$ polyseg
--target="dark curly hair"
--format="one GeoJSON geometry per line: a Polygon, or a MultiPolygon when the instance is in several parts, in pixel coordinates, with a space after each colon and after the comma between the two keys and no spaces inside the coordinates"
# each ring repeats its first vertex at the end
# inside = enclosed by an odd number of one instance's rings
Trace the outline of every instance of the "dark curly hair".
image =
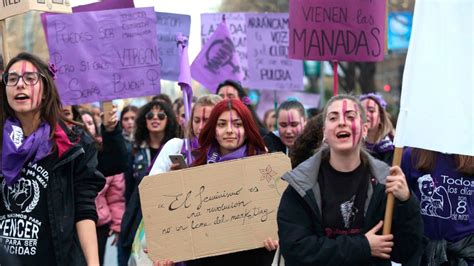
{"type": "Polygon", "coordinates": [[[290,156],[293,168],[294,168],[314,154],[315,150],[321,146],[323,138],[323,134],[324,118],[321,113],[316,116],[309,119],[302,133],[296,140],[292,149],[290,149],[290,156]]]}
{"type": "Polygon", "coordinates": [[[164,111],[167,117],[167,123],[165,129],[165,135],[163,139],[161,144],[165,143],[169,140],[177,136],[178,124],[170,105],[166,103],[158,101],[152,101],[140,108],[136,120],[135,145],[138,147],[145,141],[149,140],[149,132],[146,125],[146,114],[155,107],[157,107],[161,110],[164,111]]]}

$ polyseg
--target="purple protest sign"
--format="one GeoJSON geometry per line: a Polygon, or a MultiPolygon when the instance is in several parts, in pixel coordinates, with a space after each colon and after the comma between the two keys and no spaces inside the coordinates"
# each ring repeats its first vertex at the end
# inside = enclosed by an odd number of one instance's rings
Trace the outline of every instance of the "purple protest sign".
{"type": "Polygon", "coordinates": [[[105,101],[122,98],[138,97],[148,95],[155,95],[160,93],[160,78],[159,55],[156,34],[156,16],[153,8],[138,8],[136,9],[122,9],[80,13],[69,15],[55,15],[46,17],[50,62],[55,64],[58,70],[56,83],[58,86],[63,104],[78,104],[99,101],[105,101]]]}
{"type": "Polygon", "coordinates": [[[244,76],[242,81],[242,85],[246,87],[248,86],[247,81],[249,77],[247,65],[247,45],[246,40],[247,36],[246,29],[246,13],[214,13],[210,14],[201,14],[201,45],[204,46],[207,41],[215,31],[222,20],[222,16],[225,15],[226,23],[230,32],[232,41],[237,52],[239,56],[240,62],[241,67],[244,73],[244,76]]]}
{"type": "Polygon", "coordinates": [[[230,33],[225,22],[221,22],[213,34],[203,47],[191,66],[191,74],[193,78],[201,83],[205,87],[211,91],[215,92],[219,83],[225,80],[230,79],[240,81],[243,79],[244,73],[240,66],[240,61],[233,43],[230,37],[230,33]]]}
{"type": "Polygon", "coordinates": [[[74,14],[75,13],[82,12],[94,11],[107,10],[116,9],[131,8],[135,8],[133,0],[101,0],[101,1],[94,3],[85,5],[77,6],[72,8],[74,14]]]}
{"type": "Polygon", "coordinates": [[[301,60],[288,59],[288,43],[289,37],[288,20],[289,22],[288,13],[268,13],[264,14],[246,14],[247,28],[246,26],[247,34],[248,65],[249,74],[248,87],[260,89],[281,90],[304,90],[303,81],[303,64],[301,60]]]}
{"type": "Polygon", "coordinates": [[[162,79],[178,81],[180,65],[180,60],[179,49],[176,43],[176,37],[178,33],[180,33],[185,36],[189,36],[191,19],[189,15],[185,15],[169,13],[156,12],[157,24],[158,44],[161,64],[160,66],[162,79]]]}
{"type": "Polygon", "coordinates": [[[289,54],[290,58],[310,60],[367,61],[382,61],[384,56],[385,20],[386,12],[385,7],[386,1],[358,0],[290,0],[290,31],[289,54]]]}

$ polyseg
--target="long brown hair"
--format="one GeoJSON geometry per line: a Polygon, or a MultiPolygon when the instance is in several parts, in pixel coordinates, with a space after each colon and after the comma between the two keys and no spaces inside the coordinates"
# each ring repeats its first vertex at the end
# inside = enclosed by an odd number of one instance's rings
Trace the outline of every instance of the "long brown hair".
{"type": "MultiPolygon", "coordinates": [[[[43,95],[39,109],[40,115],[40,119],[47,122],[51,128],[51,132],[50,136],[52,139],[56,128],[56,124],[60,121],[65,121],[76,125],[77,123],[69,119],[63,114],[62,105],[60,101],[60,97],[55,83],[53,79],[54,73],[52,73],[47,64],[37,56],[29,53],[23,52],[11,59],[4,69],[6,74],[14,63],[21,61],[27,61],[34,65],[37,69],[38,73],[42,74],[40,79],[43,83],[43,95]]],[[[0,100],[2,104],[2,111],[0,115],[0,139],[3,139],[3,127],[6,119],[10,117],[16,117],[15,113],[8,103],[6,92],[6,84],[2,81],[0,84],[0,100]]]]}
{"type": "Polygon", "coordinates": [[[257,154],[266,153],[266,148],[263,140],[259,133],[259,132],[252,115],[248,108],[240,101],[235,99],[231,100],[224,100],[218,103],[212,110],[208,121],[202,130],[199,137],[199,143],[201,147],[197,149],[198,156],[192,166],[203,165],[207,163],[207,154],[210,147],[217,142],[216,139],[216,127],[219,116],[224,112],[230,109],[235,110],[238,115],[242,120],[245,131],[246,139],[244,143],[248,145],[247,153],[249,157],[257,154]]]}
{"type": "MultiPolygon", "coordinates": [[[[434,170],[435,165],[438,152],[433,151],[424,149],[417,148],[413,148],[412,154],[413,154],[412,158],[412,162],[416,169],[426,172],[430,172],[434,170]]],[[[456,165],[456,170],[462,173],[472,175],[474,174],[474,156],[470,156],[464,155],[453,154],[456,165]]]]}

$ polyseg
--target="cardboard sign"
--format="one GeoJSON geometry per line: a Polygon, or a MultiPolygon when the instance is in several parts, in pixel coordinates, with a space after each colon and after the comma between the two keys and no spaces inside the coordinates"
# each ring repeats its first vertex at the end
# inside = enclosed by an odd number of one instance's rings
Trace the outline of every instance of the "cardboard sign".
{"type": "Polygon", "coordinates": [[[47,31],[50,60],[58,70],[56,83],[59,89],[62,102],[67,105],[160,94],[160,60],[156,34],[156,16],[153,8],[137,8],[135,9],[124,9],[90,12],[85,12],[69,15],[55,15],[47,17],[47,31]]]}
{"type": "Polygon", "coordinates": [[[201,14],[201,45],[204,46],[207,41],[212,35],[222,20],[222,16],[225,15],[225,20],[231,35],[231,39],[238,54],[240,60],[240,64],[244,73],[243,81],[241,82],[244,87],[248,87],[247,81],[249,77],[247,59],[247,44],[246,40],[247,36],[246,29],[246,13],[213,13],[211,14],[201,14]]]}
{"type": "Polygon", "coordinates": [[[304,90],[303,81],[303,63],[299,60],[293,60],[288,58],[288,44],[289,38],[288,19],[288,13],[268,13],[264,14],[246,14],[248,61],[248,75],[249,73],[248,87],[260,89],[283,90],[288,90],[293,91],[304,90]]]}
{"type": "Polygon", "coordinates": [[[156,12],[157,24],[158,43],[160,58],[160,62],[165,63],[160,66],[161,74],[161,78],[167,80],[178,81],[180,66],[180,61],[179,51],[176,38],[178,33],[180,33],[185,36],[189,36],[190,30],[191,17],[189,15],[185,15],[169,13],[156,12]]]}
{"type": "Polygon", "coordinates": [[[369,61],[381,61],[384,57],[385,19],[386,12],[385,7],[386,1],[358,0],[290,0],[290,31],[289,54],[291,58],[310,60],[369,61]]]}
{"type": "Polygon", "coordinates": [[[263,247],[263,241],[269,237],[277,239],[277,232],[276,215],[281,195],[288,184],[279,178],[286,172],[291,170],[290,159],[282,153],[273,153],[248,158],[213,164],[151,176],[146,176],[139,186],[147,243],[149,254],[153,261],[160,259],[171,259],[177,262],[253,249],[263,247]]]}
{"type": "Polygon", "coordinates": [[[0,20],[13,16],[27,12],[33,10],[39,11],[43,11],[55,13],[71,13],[72,11],[70,1],[66,0],[2,0],[2,2],[0,5],[0,20]]]}

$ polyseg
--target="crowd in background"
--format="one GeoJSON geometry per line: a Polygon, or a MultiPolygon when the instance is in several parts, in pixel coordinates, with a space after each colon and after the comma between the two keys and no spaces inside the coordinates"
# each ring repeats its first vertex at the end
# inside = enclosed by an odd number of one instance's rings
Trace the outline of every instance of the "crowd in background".
{"type": "MultiPolygon", "coordinates": [[[[270,265],[274,259],[284,260],[287,265],[390,265],[390,260],[410,265],[440,265],[448,261],[453,265],[473,265],[474,199],[474,162],[472,157],[407,148],[403,154],[402,167],[391,166],[395,147],[393,141],[396,133],[386,109],[387,104],[380,95],[372,93],[358,96],[341,95],[333,97],[319,113],[309,117],[303,105],[296,99],[287,99],[275,109],[267,111],[262,120],[257,116],[244,88],[237,81],[227,80],[218,85],[216,94],[194,98],[189,121],[185,119],[183,99],[173,101],[163,93],[142,106],[126,106],[120,111],[115,107],[105,115],[100,109],[89,106],[62,106],[49,67],[35,56],[24,53],[12,59],[7,65],[0,84],[2,106],[2,200],[0,207],[0,226],[14,220],[4,218],[25,213],[40,222],[35,252],[6,249],[10,259],[29,265],[39,261],[45,265],[77,265],[103,263],[107,239],[112,235],[117,246],[119,265],[172,265],[178,263],[171,260],[153,262],[148,259],[138,186],[143,177],[180,169],[182,165],[171,161],[170,155],[182,154],[191,167],[280,151],[290,157],[293,169],[281,177],[290,184],[282,197],[277,217],[279,240],[270,238],[262,239],[264,248],[187,261],[185,265],[270,265]],[[396,199],[392,234],[380,236],[387,192],[393,193],[396,199]],[[40,168],[45,170],[50,178],[37,185],[36,176],[27,174],[40,168]],[[38,198],[19,202],[27,187],[34,190],[38,198]],[[458,185],[458,193],[447,193],[453,184],[458,185]]],[[[4,240],[12,236],[4,226],[0,238],[4,240]]]]}

